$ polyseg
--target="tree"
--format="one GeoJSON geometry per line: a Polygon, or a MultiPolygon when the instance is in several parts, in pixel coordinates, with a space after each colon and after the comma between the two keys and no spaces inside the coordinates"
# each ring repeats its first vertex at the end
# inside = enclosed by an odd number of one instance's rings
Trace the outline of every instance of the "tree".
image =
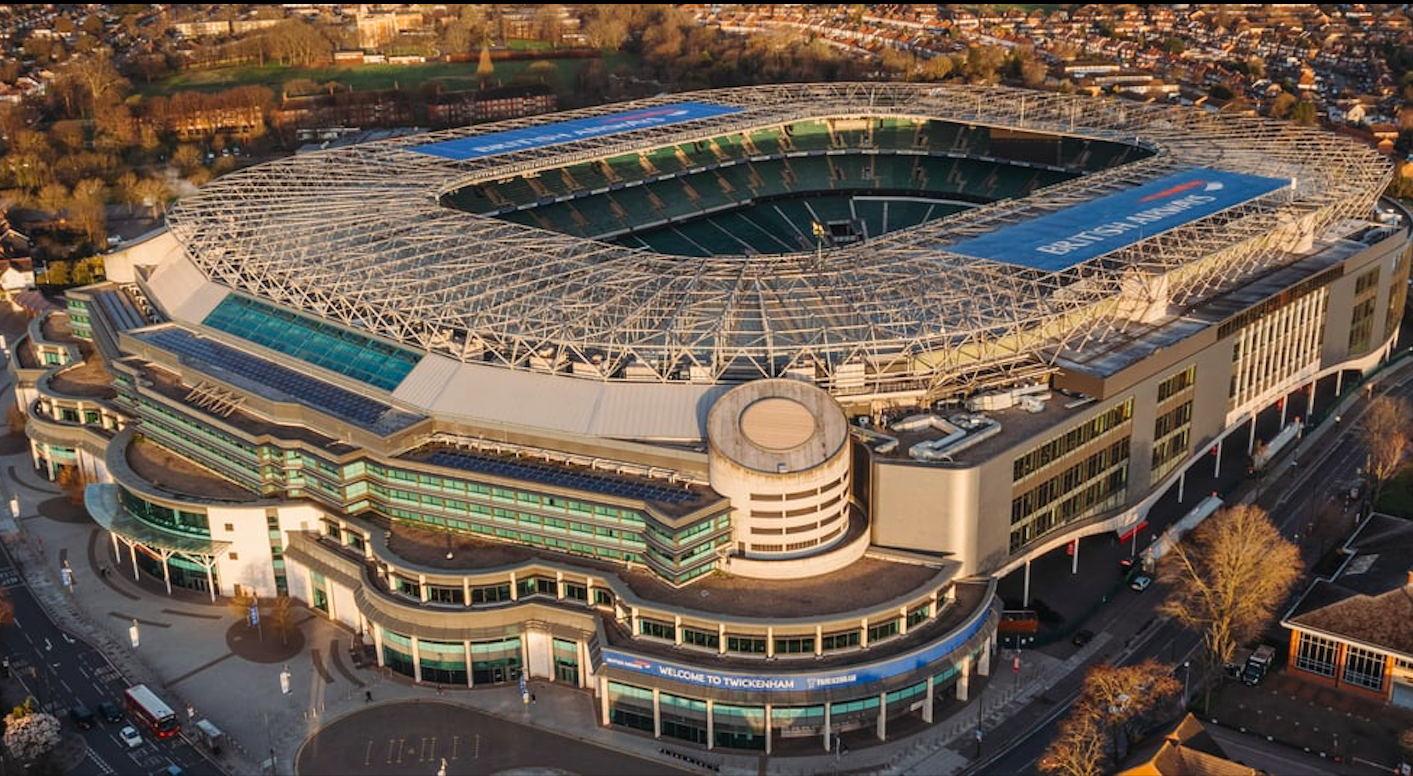
{"type": "Polygon", "coordinates": [[[1275,98],[1270,107],[1270,116],[1273,118],[1283,119],[1288,117],[1297,102],[1297,98],[1293,95],[1287,92],[1283,92],[1275,98]]]}
{"type": "Polygon", "coordinates": [[[480,88],[484,89],[489,87],[492,76],[494,72],[494,67],[491,56],[488,42],[484,41],[483,42],[476,71],[480,88]]]}
{"type": "Polygon", "coordinates": [[[1291,110],[1291,120],[1298,124],[1305,125],[1313,125],[1317,119],[1316,108],[1313,102],[1306,100],[1299,103],[1291,110]]]}
{"type": "Polygon", "coordinates": [[[57,477],[57,484],[72,504],[79,505],[83,503],[85,489],[88,483],[86,476],[78,468],[71,466],[62,466],[57,477]]]}
{"type": "Polygon", "coordinates": [[[111,54],[105,49],[98,49],[86,55],[73,58],[66,62],[59,76],[75,84],[81,97],[85,101],[86,115],[92,117],[105,108],[121,100],[130,84],[118,71],[112,61],[111,54]]]}
{"type": "Polygon", "coordinates": [[[294,618],[295,612],[292,599],[287,595],[283,594],[276,597],[268,615],[272,625],[280,635],[283,644],[288,644],[288,636],[294,625],[294,618]]]}
{"type": "Polygon", "coordinates": [[[243,587],[239,587],[235,593],[228,600],[228,604],[241,620],[246,620],[249,615],[249,608],[254,605],[258,605],[258,599],[253,593],[249,592],[243,587]]]}
{"type": "Polygon", "coordinates": [[[1058,734],[1037,762],[1037,767],[1044,773],[1056,776],[1098,776],[1104,772],[1108,750],[1107,737],[1099,722],[1099,716],[1094,710],[1076,708],[1059,726],[1058,734]]]}
{"type": "Polygon", "coordinates": [[[165,182],[157,178],[145,178],[138,182],[137,190],[143,204],[151,209],[152,217],[156,218],[160,208],[164,213],[167,200],[170,196],[170,189],[165,182]]]}
{"type": "Polygon", "coordinates": [[[1373,498],[1371,503],[1376,503],[1384,486],[1400,469],[1410,446],[1409,430],[1413,425],[1413,420],[1408,403],[1401,398],[1384,395],[1372,400],[1362,419],[1358,434],[1367,452],[1367,471],[1373,482],[1373,498]]]}
{"type": "Polygon", "coordinates": [[[1181,686],[1172,675],[1172,666],[1149,659],[1131,666],[1095,665],[1087,674],[1078,704],[1098,714],[1098,724],[1106,729],[1111,729],[1119,736],[1123,736],[1130,723],[1178,694],[1181,686]]]}
{"type": "Polygon", "coordinates": [[[1210,685],[1224,665],[1233,659],[1237,646],[1252,639],[1263,630],[1300,576],[1301,563],[1297,547],[1284,538],[1262,508],[1242,503],[1219,511],[1191,533],[1188,539],[1175,545],[1159,569],[1159,578],[1172,591],[1159,609],[1186,627],[1202,632],[1205,676],[1208,689],[1206,705],[1210,707],[1210,685]]]}
{"type": "Polygon", "coordinates": [[[34,763],[54,749],[60,741],[61,731],[59,720],[50,714],[31,711],[32,699],[27,699],[23,706],[16,707],[6,719],[3,740],[6,749],[27,766],[34,763]]]}
{"type": "Polygon", "coordinates": [[[40,209],[57,218],[68,206],[70,199],[69,190],[61,183],[55,182],[43,186],[39,191],[36,197],[36,203],[40,209]]]}
{"type": "Polygon", "coordinates": [[[80,181],[75,187],[72,195],[70,210],[75,226],[85,234],[89,241],[97,245],[102,245],[106,239],[106,188],[101,180],[90,178],[80,181]]]}
{"type": "Polygon", "coordinates": [[[7,419],[9,430],[11,435],[23,434],[26,422],[26,416],[24,410],[16,403],[10,405],[7,415],[7,419]]]}

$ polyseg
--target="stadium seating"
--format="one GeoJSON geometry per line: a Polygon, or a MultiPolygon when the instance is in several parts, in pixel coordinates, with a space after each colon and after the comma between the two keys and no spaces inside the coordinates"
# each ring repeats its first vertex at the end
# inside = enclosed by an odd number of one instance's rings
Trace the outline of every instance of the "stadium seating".
{"type": "Polygon", "coordinates": [[[794,151],[821,151],[828,150],[831,146],[831,136],[827,125],[821,121],[802,121],[790,125],[790,143],[794,151]]]}
{"type": "Polygon", "coordinates": [[[757,130],[750,134],[751,141],[760,155],[775,155],[781,153],[781,147],[779,139],[780,132],[776,129],[757,130]]]}

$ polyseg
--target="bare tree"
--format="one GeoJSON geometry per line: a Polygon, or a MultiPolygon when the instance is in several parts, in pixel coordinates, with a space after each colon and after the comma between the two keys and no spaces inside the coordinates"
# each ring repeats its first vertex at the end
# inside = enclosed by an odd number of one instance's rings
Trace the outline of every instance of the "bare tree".
{"type": "Polygon", "coordinates": [[[78,182],[73,191],[70,208],[70,213],[77,227],[82,230],[91,242],[102,245],[106,239],[106,188],[101,180],[94,178],[88,178],[78,182]]]}
{"type": "Polygon", "coordinates": [[[1410,445],[1409,430],[1413,422],[1408,403],[1399,397],[1379,396],[1371,401],[1361,423],[1359,433],[1368,455],[1368,473],[1373,479],[1373,502],[1377,502],[1383,487],[1401,467],[1410,445]]]}
{"type": "Polygon", "coordinates": [[[1259,635],[1300,576],[1302,566],[1297,546],[1285,539],[1263,510],[1253,505],[1238,505],[1219,511],[1191,533],[1186,540],[1175,545],[1160,567],[1159,576],[1171,592],[1159,609],[1182,624],[1202,633],[1205,656],[1205,683],[1208,688],[1206,705],[1210,706],[1210,685],[1223,665],[1232,660],[1237,646],[1259,635]]]}
{"type": "Polygon", "coordinates": [[[157,217],[159,209],[164,213],[167,200],[170,195],[170,189],[165,182],[157,178],[145,178],[138,182],[138,191],[143,204],[151,208],[151,214],[153,218],[157,217]]]}
{"type": "Polygon", "coordinates": [[[289,634],[294,625],[294,614],[293,601],[288,595],[282,594],[275,598],[269,614],[269,618],[273,626],[279,633],[283,644],[287,644],[289,634]]]}
{"type": "Polygon", "coordinates": [[[1099,721],[1097,710],[1075,707],[1068,718],[1060,724],[1057,736],[1037,762],[1037,767],[1044,773],[1056,776],[1098,776],[1105,771],[1108,747],[1107,737],[1099,721]]]}
{"type": "Polygon", "coordinates": [[[77,467],[65,466],[60,469],[57,479],[57,483],[60,489],[64,491],[69,501],[76,505],[83,504],[84,491],[88,483],[87,477],[77,467]]]}
{"type": "Polygon", "coordinates": [[[27,420],[25,412],[17,403],[10,405],[7,415],[7,421],[10,434],[15,435],[23,434],[27,420]]]}

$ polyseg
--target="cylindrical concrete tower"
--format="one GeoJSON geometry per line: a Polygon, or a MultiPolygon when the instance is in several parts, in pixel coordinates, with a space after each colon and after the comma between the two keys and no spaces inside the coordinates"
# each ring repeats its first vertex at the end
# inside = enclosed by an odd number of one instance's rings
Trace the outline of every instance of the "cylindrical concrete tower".
{"type": "MultiPolygon", "coordinates": [[[[747,383],[723,395],[710,410],[707,427],[710,446],[709,471],[712,488],[732,501],[735,546],[738,556],[754,560],[787,560],[819,555],[842,542],[849,532],[850,500],[850,462],[847,421],[837,402],[826,392],[800,380],[768,379],[747,383]]],[[[789,564],[809,568],[815,564],[789,564]]]]}

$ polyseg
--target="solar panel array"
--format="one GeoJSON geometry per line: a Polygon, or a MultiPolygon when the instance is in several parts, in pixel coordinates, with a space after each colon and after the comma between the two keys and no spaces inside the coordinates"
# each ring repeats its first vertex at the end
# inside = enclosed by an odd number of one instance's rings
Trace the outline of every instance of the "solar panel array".
{"type": "Polygon", "coordinates": [[[423,417],[398,410],[388,405],[215,341],[197,337],[185,329],[170,327],[136,334],[138,338],[190,360],[197,361],[204,369],[236,385],[277,400],[283,397],[384,434],[400,430],[419,420],[423,417]]]}
{"type": "Polygon", "coordinates": [[[549,464],[497,458],[461,452],[438,451],[423,458],[427,463],[486,474],[591,492],[669,504],[685,504],[699,497],[696,493],[684,487],[676,488],[580,472],[549,464]]]}
{"type": "Polygon", "coordinates": [[[103,313],[119,331],[126,331],[147,325],[147,322],[123,292],[109,290],[96,293],[94,298],[103,313]]]}

